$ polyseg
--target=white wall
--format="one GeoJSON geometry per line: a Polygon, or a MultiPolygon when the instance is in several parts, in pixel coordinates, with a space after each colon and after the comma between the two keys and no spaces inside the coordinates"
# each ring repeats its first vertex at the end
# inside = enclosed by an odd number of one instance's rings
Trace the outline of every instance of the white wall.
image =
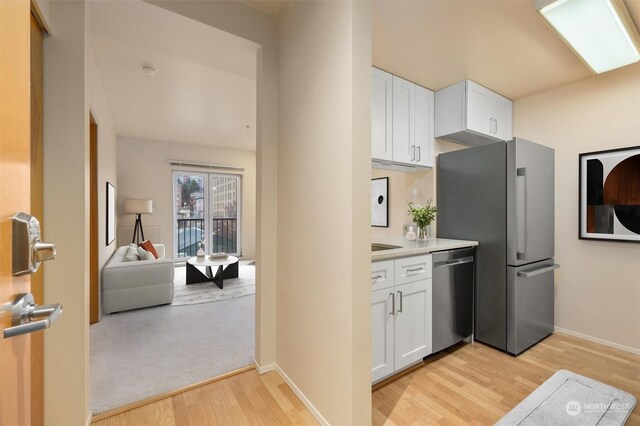
{"type": "MultiPolygon", "coordinates": [[[[414,201],[419,204],[423,204],[432,199],[437,207],[436,184],[436,167],[411,173],[407,172],[377,169],[371,169],[371,178],[389,177],[389,228],[371,227],[372,238],[381,240],[389,236],[400,236],[403,232],[403,225],[411,224],[412,220],[408,213],[408,201],[414,201]],[[413,190],[418,191],[414,199],[413,190]]],[[[465,146],[440,139],[435,139],[435,155],[442,153],[466,148],[465,146]]],[[[431,227],[431,236],[436,236],[437,218],[431,227]]],[[[413,231],[417,231],[415,225],[413,231]]]]}
{"type": "Polygon", "coordinates": [[[369,4],[365,2],[308,2],[289,2],[280,16],[278,187],[277,364],[317,410],[318,418],[331,424],[371,424],[370,360],[370,285],[367,277],[370,269],[370,104],[371,28],[369,4]]]}
{"type": "MultiPolygon", "coordinates": [[[[118,173],[117,200],[117,213],[120,227],[124,227],[126,240],[118,241],[118,245],[127,245],[130,241],[135,219],[134,215],[126,215],[123,211],[123,202],[128,199],[152,199],[155,213],[142,216],[143,228],[159,227],[159,240],[151,242],[165,244],[168,257],[172,256],[174,240],[173,217],[174,201],[173,197],[172,168],[168,160],[177,160],[240,167],[245,169],[242,175],[242,252],[244,258],[254,258],[255,254],[256,193],[255,152],[249,151],[209,147],[198,145],[118,137],[117,169],[118,173]]],[[[197,172],[210,172],[208,169],[186,169],[197,172]]],[[[145,237],[151,239],[146,232],[145,237]]]]}
{"type": "Polygon", "coordinates": [[[578,153],[640,145],[640,64],[636,64],[518,100],[514,104],[514,134],[554,148],[556,162],[555,211],[556,243],[556,261],[562,266],[556,273],[556,290],[555,323],[558,327],[630,348],[640,353],[640,244],[578,240],[578,153]]]}
{"type": "Polygon", "coordinates": [[[85,425],[89,415],[89,317],[88,313],[89,231],[89,185],[88,174],[89,108],[85,84],[87,80],[85,61],[87,57],[85,6],[83,1],[59,1],[52,4],[52,20],[56,34],[44,38],[44,97],[43,101],[44,191],[44,239],[56,243],[58,256],[44,270],[44,303],[63,302],[63,314],[57,322],[44,333],[44,423],[48,425],[85,425]]]}
{"type": "MultiPolygon", "coordinates": [[[[117,245],[115,241],[107,246],[106,241],[106,218],[107,214],[106,197],[106,181],[118,188],[117,177],[117,141],[113,125],[112,118],[106,96],[95,61],[92,50],[88,48],[87,53],[87,93],[90,110],[98,126],[98,213],[98,262],[100,271],[116,249],[117,245]]],[[[100,284],[102,280],[102,274],[100,273],[100,284]]]]}

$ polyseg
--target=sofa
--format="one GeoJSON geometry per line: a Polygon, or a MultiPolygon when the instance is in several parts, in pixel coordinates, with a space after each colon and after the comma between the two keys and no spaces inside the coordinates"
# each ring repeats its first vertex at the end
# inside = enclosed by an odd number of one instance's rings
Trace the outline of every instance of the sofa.
{"type": "Polygon", "coordinates": [[[161,244],[153,244],[159,258],[153,260],[123,261],[129,246],[123,246],[118,248],[102,270],[102,304],[103,312],[109,314],[122,311],[171,303],[174,296],[174,260],[165,258],[165,247],[161,244]]]}

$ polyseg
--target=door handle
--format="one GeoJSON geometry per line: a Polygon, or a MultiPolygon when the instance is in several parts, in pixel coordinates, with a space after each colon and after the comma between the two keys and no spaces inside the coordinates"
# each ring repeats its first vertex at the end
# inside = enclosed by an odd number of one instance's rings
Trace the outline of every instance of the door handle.
{"type": "Polygon", "coordinates": [[[7,338],[30,333],[47,329],[59,318],[62,313],[62,304],[41,305],[36,305],[33,297],[31,293],[24,293],[17,296],[12,307],[12,327],[6,328],[3,332],[3,337],[7,338]]]}
{"type": "Polygon", "coordinates": [[[421,150],[420,146],[417,146],[416,149],[417,155],[417,159],[415,160],[419,162],[421,158],[421,150]]]}
{"type": "Polygon", "coordinates": [[[414,161],[415,159],[415,145],[412,145],[411,148],[411,160],[414,161]]]}
{"type": "Polygon", "coordinates": [[[517,182],[516,191],[517,207],[516,205],[517,223],[516,246],[516,260],[526,260],[526,221],[527,217],[526,210],[526,168],[522,168],[517,168],[516,173],[516,178],[517,182]]]}
{"type": "Polygon", "coordinates": [[[389,293],[391,297],[392,301],[392,308],[390,314],[391,315],[395,315],[395,296],[393,292],[389,293]]]}
{"type": "Polygon", "coordinates": [[[41,238],[39,221],[34,217],[28,214],[21,212],[17,212],[12,218],[12,273],[17,276],[30,273],[35,273],[40,266],[41,262],[55,259],[56,253],[56,249],[55,244],[42,242],[41,238]]]}
{"type": "Polygon", "coordinates": [[[528,278],[543,274],[544,273],[559,269],[560,265],[558,264],[555,264],[547,266],[541,268],[530,271],[521,271],[516,274],[520,277],[528,278]]]}
{"type": "Polygon", "coordinates": [[[400,297],[399,302],[399,308],[397,311],[397,313],[402,313],[403,311],[403,295],[402,291],[397,291],[397,293],[399,296],[400,297]]]}

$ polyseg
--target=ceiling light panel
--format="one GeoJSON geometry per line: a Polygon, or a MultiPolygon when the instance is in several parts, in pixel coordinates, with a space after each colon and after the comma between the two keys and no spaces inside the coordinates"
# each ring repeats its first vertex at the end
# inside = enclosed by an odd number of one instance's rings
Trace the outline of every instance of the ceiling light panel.
{"type": "Polygon", "coordinates": [[[539,9],[538,12],[545,20],[583,60],[594,72],[601,73],[636,62],[640,60],[640,38],[636,29],[632,22],[624,5],[620,0],[556,0],[539,9]]]}

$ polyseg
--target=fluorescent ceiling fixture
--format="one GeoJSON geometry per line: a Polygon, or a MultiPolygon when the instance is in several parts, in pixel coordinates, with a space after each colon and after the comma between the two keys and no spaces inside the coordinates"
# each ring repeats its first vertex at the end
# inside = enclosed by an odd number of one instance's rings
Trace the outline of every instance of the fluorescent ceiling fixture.
{"type": "Polygon", "coordinates": [[[538,7],[538,12],[545,20],[565,41],[584,62],[596,73],[601,73],[636,62],[640,60],[640,37],[624,5],[621,0],[557,0],[552,2],[544,1],[538,1],[536,5],[547,4],[543,7],[538,7]]]}

